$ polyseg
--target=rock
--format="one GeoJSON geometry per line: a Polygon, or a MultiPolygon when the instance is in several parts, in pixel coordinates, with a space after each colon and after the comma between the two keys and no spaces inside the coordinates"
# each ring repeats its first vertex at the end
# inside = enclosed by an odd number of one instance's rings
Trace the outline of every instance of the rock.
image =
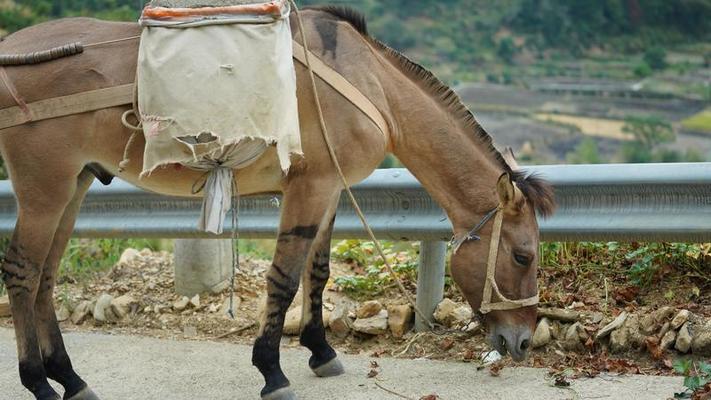
{"type": "Polygon", "coordinates": [[[136,299],[129,295],[124,295],[119,297],[112,300],[111,305],[111,309],[114,315],[119,319],[123,319],[127,315],[137,310],[139,306],[139,303],[136,299]]]}
{"type": "Polygon", "coordinates": [[[387,307],[388,317],[388,324],[390,331],[394,337],[399,338],[403,337],[405,333],[411,329],[414,315],[410,305],[391,305],[387,307]]]}
{"type": "Polygon", "coordinates": [[[192,305],[196,309],[200,307],[200,298],[199,294],[194,295],[189,301],[190,305],[192,305]]]}
{"type": "Polygon", "coordinates": [[[681,327],[678,333],[675,344],[675,349],[682,353],[686,353],[690,350],[692,342],[692,337],[689,331],[688,322],[685,322],[681,327]]]}
{"type": "Polygon", "coordinates": [[[96,304],[94,307],[93,315],[96,322],[103,323],[114,322],[118,319],[111,310],[111,303],[113,299],[112,295],[106,294],[102,294],[97,300],[96,304]]]}
{"type": "Polygon", "coordinates": [[[641,319],[640,324],[640,329],[642,333],[646,335],[650,335],[656,332],[664,322],[671,318],[674,313],[674,308],[667,306],[665,306],[651,313],[649,313],[641,319]]]}
{"type": "Polygon", "coordinates": [[[56,312],[56,316],[57,322],[62,322],[66,321],[71,317],[71,313],[66,305],[62,305],[56,312]]]}
{"type": "Polygon", "coordinates": [[[129,264],[133,261],[140,256],[138,250],[131,248],[126,248],[122,253],[119,259],[118,264],[122,264],[125,265],[129,264]]]}
{"type": "Polygon", "coordinates": [[[550,324],[547,318],[542,318],[539,322],[537,326],[531,342],[533,348],[538,348],[547,345],[551,340],[551,333],[550,324]]]}
{"type": "Polygon", "coordinates": [[[628,316],[627,312],[624,311],[618,315],[615,319],[600,330],[596,335],[596,340],[598,340],[605,337],[615,330],[622,326],[628,316]]]}
{"type": "Polygon", "coordinates": [[[322,310],[322,319],[324,328],[328,328],[330,326],[330,322],[332,311],[329,310],[325,308],[323,309],[322,310]]]}
{"type": "Polygon", "coordinates": [[[139,255],[143,257],[147,257],[152,256],[153,253],[151,249],[147,248],[143,248],[139,253],[139,255]]]}
{"type": "Polygon", "coordinates": [[[4,318],[12,316],[11,315],[11,310],[8,296],[2,296],[4,297],[0,297],[0,318],[4,318]]]}
{"type": "Polygon", "coordinates": [[[211,313],[216,313],[221,308],[218,305],[214,304],[210,304],[208,308],[208,312],[211,313]]]}
{"type": "Polygon", "coordinates": [[[70,318],[72,322],[76,325],[81,325],[91,313],[92,308],[90,301],[83,301],[75,308],[70,318]]]}
{"type": "Polygon", "coordinates": [[[563,325],[562,325],[560,321],[549,321],[550,327],[550,332],[553,339],[561,339],[564,333],[567,329],[567,327],[563,325]]]}
{"type": "Polygon", "coordinates": [[[283,333],[286,335],[290,335],[292,336],[300,334],[300,327],[302,316],[302,307],[303,306],[299,305],[290,310],[286,313],[284,326],[283,333]]]}
{"type": "Polygon", "coordinates": [[[377,315],[367,318],[363,318],[357,319],[353,324],[353,329],[358,332],[373,335],[378,335],[383,334],[387,332],[388,326],[388,314],[387,310],[381,310],[377,315]]]}
{"type": "Polygon", "coordinates": [[[503,358],[501,354],[496,350],[491,350],[493,351],[486,352],[482,354],[482,362],[484,365],[488,365],[498,361],[502,359],[503,358]]]}
{"type": "Polygon", "coordinates": [[[666,321],[662,326],[657,336],[660,337],[662,337],[667,334],[666,333],[670,331],[671,325],[672,324],[668,321],[666,321]]]}
{"type": "Polygon", "coordinates": [[[468,306],[460,305],[449,299],[445,299],[435,308],[434,317],[436,321],[448,327],[452,327],[458,325],[464,326],[470,322],[472,313],[471,309],[468,306]]]}
{"type": "Polygon", "coordinates": [[[667,350],[671,348],[674,344],[676,339],[676,332],[673,330],[669,330],[662,338],[660,342],[660,346],[663,350],[667,350]]]}
{"type": "Polygon", "coordinates": [[[692,313],[688,310],[680,310],[674,317],[671,322],[671,328],[675,330],[679,329],[682,325],[688,321],[691,314],[692,313]]]}
{"type": "Polygon", "coordinates": [[[356,311],[356,317],[359,319],[363,319],[372,317],[380,313],[384,306],[378,301],[372,300],[373,301],[368,301],[360,305],[356,311]]]}
{"type": "Polygon", "coordinates": [[[639,319],[637,315],[629,315],[619,329],[613,331],[610,336],[610,347],[611,351],[616,353],[625,352],[635,348],[639,348],[644,343],[645,337],[640,331],[639,324],[639,319]]]}
{"type": "Polygon", "coordinates": [[[604,318],[604,314],[600,312],[592,312],[588,314],[587,313],[586,318],[593,324],[599,324],[604,318]]]}
{"type": "Polygon", "coordinates": [[[580,317],[580,313],[576,311],[557,308],[539,308],[538,313],[539,317],[544,317],[549,319],[562,321],[565,322],[574,322],[578,321],[580,317]]]}
{"type": "Polygon", "coordinates": [[[189,303],[190,303],[190,299],[188,297],[184,296],[182,298],[175,302],[174,301],[173,308],[174,310],[180,312],[186,309],[189,303]]]}
{"type": "Polygon", "coordinates": [[[333,334],[339,337],[343,337],[347,336],[350,332],[352,328],[352,323],[349,314],[350,310],[348,305],[344,302],[338,304],[330,314],[329,328],[333,334]]]}
{"type": "Polygon", "coordinates": [[[473,335],[477,333],[481,330],[482,326],[482,324],[478,321],[470,321],[466,326],[462,328],[462,331],[468,333],[468,334],[473,335]]]}
{"type": "Polygon", "coordinates": [[[562,346],[567,350],[572,351],[579,350],[583,349],[583,345],[585,340],[587,340],[588,336],[583,325],[577,321],[569,327],[562,342],[562,346]]]}
{"type": "Polygon", "coordinates": [[[693,353],[698,356],[711,356],[711,321],[707,321],[704,325],[695,325],[694,332],[691,347],[693,353]]]}

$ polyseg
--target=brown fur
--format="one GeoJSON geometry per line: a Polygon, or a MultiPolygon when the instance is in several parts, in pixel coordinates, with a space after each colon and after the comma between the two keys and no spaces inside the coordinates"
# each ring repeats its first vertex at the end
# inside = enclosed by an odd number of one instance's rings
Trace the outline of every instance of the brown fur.
{"type": "MultiPolygon", "coordinates": [[[[402,161],[447,212],[457,235],[469,230],[488,211],[504,200],[505,215],[497,264],[496,280],[503,293],[514,300],[535,294],[538,240],[535,212],[547,215],[553,208],[552,191],[542,180],[513,172],[493,146],[490,138],[453,92],[423,68],[368,36],[362,16],[337,8],[303,11],[307,36],[312,51],[362,91],[382,113],[391,131],[388,137],[338,93],[320,81],[318,85],[325,118],[337,156],[350,184],[366,178],[390,151],[402,161]],[[526,268],[515,264],[513,255],[523,252],[535,261],[526,268]],[[497,179],[507,172],[514,181],[497,189],[497,179]],[[502,197],[501,190],[522,195],[502,197]]],[[[2,264],[14,318],[23,384],[41,399],[54,399],[46,377],[59,381],[66,389],[68,398],[87,386],[74,374],[46,300],[51,297],[56,267],[87,185],[88,165],[107,180],[111,174],[153,192],[188,196],[200,173],[170,166],[139,180],[144,142],[141,138],[130,150],[131,165],[121,173],[117,168],[130,133],[120,124],[120,116],[127,107],[115,108],[34,123],[0,131],[0,147],[18,199],[18,220],[12,242],[16,257],[2,264]]],[[[273,149],[252,166],[236,172],[242,195],[282,191],[284,198],[278,243],[267,285],[268,302],[252,358],[266,380],[263,395],[288,387],[288,381],[278,365],[278,349],[285,313],[301,281],[305,286],[304,328],[300,341],[314,353],[309,363],[314,370],[334,360],[335,351],[326,343],[318,305],[328,272],[327,241],[341,188],[321,135],[305,69],[297,63],[297,83],[304,158],[296,161],[287,177],[282,175],[273,149]]],[[[136,40],[87,49],[82,55],[33,66],[6,68],[25,102],[133,82],[137,55],[136,40]]],[[[135,24],[110,23],[81,18],[48,22],[13,34],[0,43],[0,53],[24,53],[78,41],[88,44],[140,34],[135,24]]],[[[452,275],[474,309],[480,305],[491,226],[481,230],[482,242],[467,242],[452,258],[452,275]]],[[[535,322],[535,308],[491,313],[488,320],[495,333],[520,342],[535,322]]],[[[14,106],[12,96],[0,87],[0,107],[14,106]]]]}

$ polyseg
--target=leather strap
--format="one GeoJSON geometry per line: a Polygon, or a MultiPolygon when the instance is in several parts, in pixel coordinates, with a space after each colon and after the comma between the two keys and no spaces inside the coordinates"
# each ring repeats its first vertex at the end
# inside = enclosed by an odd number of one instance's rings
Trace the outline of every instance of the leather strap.
{"type": "MultiPolygon", "coordinates": [[[[387,139],[390,133],[389,126],[380,110],[357,88],[339,73],[327,65],[310,51],[309,58],[314,72],[330,86],[338,92],[364,113],[379,129],[387,139]]],[[[293,45],[294,58],[302,64],[306,66],[305,54],[303,46],[294,40],[293,45]]]]}
{"type": "Polygon", "coordinates": [[[71,115],[124,105],[132,103],[134,83],[124,85],[95,90],[59,97],[42,100],[28,104],[28,109],[32,117],[28,119],[20,106],[16,106],[0,110],[0,129],[21,125],[26,123],[71,115]]]}
{"type": "MultiPolygon", "coordinates": [[[[18,106],[11,107],[0,110],[0,129],[17,126],[33,121],[38,121],[119,106],[132,104],[134,100],[134,83],[90,91],[59,97],[42,100],[26,105],[17,94],[10,80],[2,75],[4,71],[0,68],[0,77],[4,82],[13,97],[18,102],[18,106]]],[[[315,73],[325,82],[365,114],[379,129],[389,139],[390,128],[383,115],[378,109],[363,93],[336,71],[315,56],[311,52],[309,57],[315,73]]],[[[304,48],[298,43],[293,41],[294,59],[305,65],[305,57],[304,48]]]]}
{"type": "Polygon", "coordinates": [[[513,300],[509,299],[502,294],[499,289],[495,279],[496,265],[504,213],[499,206],[494,222],[487,263],[487,272],[480,309],[479,311],[483,314],[497,310],[510,310],[535,305],[539,303],[539,299],[538,294],[528,298],[517,300],[513,300]],[[494,292],[500,301],[492,301],[494,292]]]}
{"type": "Polygon", "coordinates": [[[6,72],[5,68],[0,66],[0,78],[10,94],[16,102],[18,107],[23,114],[26,122],[32,121],[33,117],[32,113],[28,107],[24,100],[19,94],[16,88],[10,79],[6,72]]]}

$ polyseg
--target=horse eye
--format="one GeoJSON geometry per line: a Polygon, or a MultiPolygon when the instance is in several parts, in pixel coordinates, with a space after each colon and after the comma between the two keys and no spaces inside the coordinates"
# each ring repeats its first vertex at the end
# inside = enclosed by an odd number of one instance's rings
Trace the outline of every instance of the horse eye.
{"type": "Polygon", "coordinates": [[[527,267],[531,264],[533,257],[532,257],[528,255],[518,254],[514,254],[514,258],[516,262],[522,266],[527,267]]]}

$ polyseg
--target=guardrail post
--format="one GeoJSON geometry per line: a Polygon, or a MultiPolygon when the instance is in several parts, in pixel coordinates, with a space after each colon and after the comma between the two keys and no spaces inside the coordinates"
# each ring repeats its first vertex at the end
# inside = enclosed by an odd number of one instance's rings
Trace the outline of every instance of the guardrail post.
{"type": "MultiPolygon", "coordinates": [[[[422,241],[420,247],[420,251],[417,286],[417,297],[416,302],[419,309],[431,319],[437,305],[442,301],[444,292],[445,264],[445,260],[447,249],[447,242],[439,241],[422,241]]],[[[420,332],[429,330],[426,322],[422,320],[420,316],[416,314],[415,330],[420,332]]]]}
{"type": "Polygon", "coordinates": [[[231,249],[232,239],[176,239],[174,243],[175,289],[178,294],[191,297],[198,293],[209,292],[218,293],[228,286],[232,271],[232,253],[231,249]]]}

